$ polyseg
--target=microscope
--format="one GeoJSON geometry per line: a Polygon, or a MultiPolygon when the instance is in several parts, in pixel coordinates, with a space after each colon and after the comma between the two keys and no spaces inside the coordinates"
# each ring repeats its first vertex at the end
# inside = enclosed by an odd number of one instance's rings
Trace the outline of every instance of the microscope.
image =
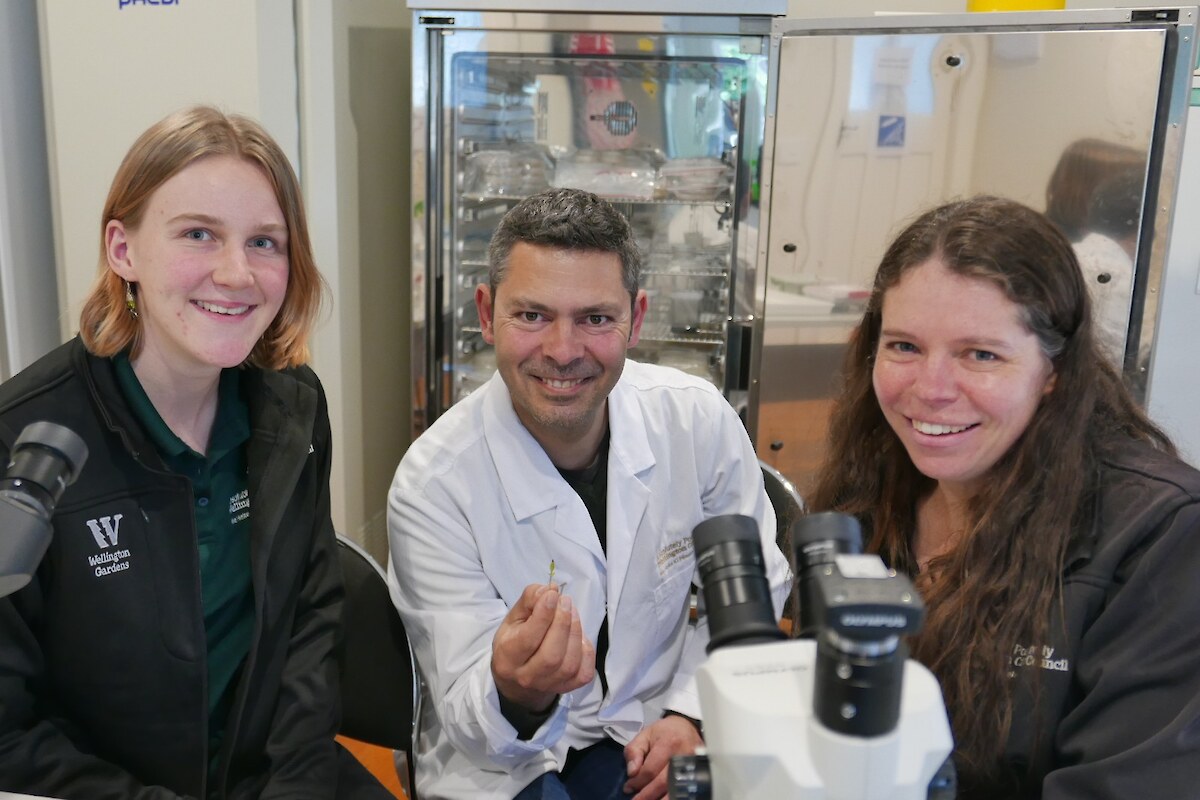
{"type": "Polygon", "coordinates": [[[696,674],[704,725],[705,748],[696,755],[672,758],[668,797],[725,800],[951,800],[955,795],[951,732],[938,683],[928,668],[908,658],[902,637],[918,631],[925,615],[920,596],[908,579],[889,570],[878,556],[861,554],[861,531],[855,518],[833,512],[809,515],[797,521],[792,530],[799,595],[799,639],[786,640],[775,620],[757,524],[750,516],[730,515],[709,519],[694,529],[693,538],[710,632],[709,657],[696,674]]]}
{"type": "Polygon", "coordinates": [[[69,428],[43,421],[29,424],[21,432],[12,448],[10,460],[0,484],[0,597],[7,596],[28,584],[46,552],[52,536],[51,515],[64,490],[78,474],[88,455],[87,444],[69,428]]]}

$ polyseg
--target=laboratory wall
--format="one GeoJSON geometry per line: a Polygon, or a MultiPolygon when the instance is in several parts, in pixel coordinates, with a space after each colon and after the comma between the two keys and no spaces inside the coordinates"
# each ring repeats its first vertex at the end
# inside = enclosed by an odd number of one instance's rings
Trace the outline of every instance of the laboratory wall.
{"type": "Polygon", "coordinates": [[[300,115],[302,176],[318,260],[334,294],[333,313],[316,338],[314,364],[326,385],[336,381],[342,394],[341,414],[334,433],[344,460],[336,478],[345,508],[341,520],[335,510],[335,524],[359,540],[381,562],[386,556],[386,496],[395,468],[410,442],[409,280],[410,184],[411,16],[403,4],[389,0],[296,0],[300,73],[300,115]]]}
{"type": "Polygon", "coordinates": [[[36,6],[21,2],[0,2],[0,380],[12,376],[60,342],[57,306],[57,287],[46,158],[36,6]]]}

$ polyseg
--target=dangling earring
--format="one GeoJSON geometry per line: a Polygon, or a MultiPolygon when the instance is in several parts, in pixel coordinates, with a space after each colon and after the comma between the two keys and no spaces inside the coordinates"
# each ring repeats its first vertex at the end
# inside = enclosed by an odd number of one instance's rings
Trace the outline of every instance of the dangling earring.
{"type": "Polygon", "coordinates": [[[128,311],[133,319],[138,319],[137,303],[130,283],[125,280],[125,303],[128,311]]]}

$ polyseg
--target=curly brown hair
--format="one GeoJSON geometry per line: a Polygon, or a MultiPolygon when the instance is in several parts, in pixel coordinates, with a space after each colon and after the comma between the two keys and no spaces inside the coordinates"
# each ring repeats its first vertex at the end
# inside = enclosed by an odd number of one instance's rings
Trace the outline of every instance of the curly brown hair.
{"type": "Polygon", "coordinates": [[[1117,373],[1096,348],[1086,286],[1070,243],[1044,216],[1016,202],[994,197],[978,197],[945,205],[923,214],[896,238],[882,259],[865,313],[851,340],[844,367],[843,387],[832,416],[827,460],[810,503],[813,511],[836,510],[858,516],[869,539],[868,546],[897,569],[915,575],[929,612],[923,631],[910,642],[913,654],[939,677],[956,738],[956,760],[965,777],[989,775],[999,763],[1013,718],[1013,682],[1006,668],[1014,643],[1044,641],[1060,592],[1064,557],[1074,532],[1085,529],[1097,484],[1097,463],[1107,444],[1122,436],[1143,440],[1174,453],[1168,437],[1136,406],[1117,373]],[[936,557],[920,572],[911,546],[918,501],[933,491],[935,483],[917,470],[880,410],[871,379],[879,340],[884,296],[906,272],[936,258],[955,274],[993,283],[1020,309],[1021,318],[1053,365],[1056,377],[1025,431],[995,465],[968,507],[969,527],[951,553],[936,557]]]}

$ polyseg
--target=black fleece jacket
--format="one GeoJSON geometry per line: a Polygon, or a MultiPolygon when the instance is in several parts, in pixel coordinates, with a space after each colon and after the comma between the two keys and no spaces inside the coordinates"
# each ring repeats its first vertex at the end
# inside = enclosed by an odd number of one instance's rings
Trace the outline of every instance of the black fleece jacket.
{"type": "Polygon", "coordinates": [[[1113,445],[1100,465],[1092,528],[1077,534],[1066,557],[1062,599],[1045,642],[1013,642],[1005,668],[1016,679],[1036,669],[1042,682],[1035,702],[1027,681],[1017,680],[1013,724],[1006,751],[1007,774],[959,795],[968,798],[1043,798],[1047,800],[1175,800],[1200,797],[1200,593],[1200,472],[1144,443],[1126,441],[1113,445]]]}
{"type": "Polygon", "coordinates": [[[334,742],[340,714],[334,651],[340,623],[342,588],[329,507],[330,433],[324,396],[315,374],[307,368],[273,371],[247,368],[241,382],[253,429],[247,447],[255,627],[227,723],[215,786],[208,779],[206,645],[190,480],[167,470],[122,398],[110,360],[90,356],[78,339],[63,345],[0,387],[0,454],[5,456],[25,424],[42,419],[65,425],[83,437],[91,453],[81,474],[63,495],[53,516],[53,542],[29,586],[0,601],[0,788],[70,798],[330,798],[338,796],[339,767],[349,758],[334,742]]]}

